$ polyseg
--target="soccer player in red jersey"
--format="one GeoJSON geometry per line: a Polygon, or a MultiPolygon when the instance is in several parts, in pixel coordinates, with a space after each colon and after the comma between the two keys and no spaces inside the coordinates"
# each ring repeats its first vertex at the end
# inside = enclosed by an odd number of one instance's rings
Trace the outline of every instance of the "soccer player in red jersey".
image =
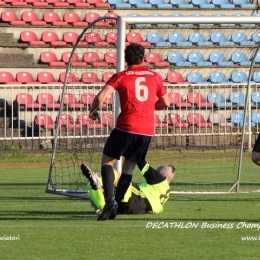
{"type": "Polygon", "coordinates": [[[161,77],[158,73],[140,65],[143,63],[145,52],[143,46],[133,43],[126,47],[125,52],[125,60],[129,68],[115,74],[108,80],[103,88],[95,97],[89,112],[89,117],[95,121],[99,117],[98,110],[102,105],[106,98],[116,90],[119,95],[121,107],[121,111],[117,119],[116,125],[107,140],[104,146],[101,164],[101,173],[105,199],[106,203],[101,214],[99,215],[98,220],[105,220],[109,218],[111,211],[116,212],[118,205],[122,200],[131,182],[133,169],[138,161],[144,161],[147,153],[151,138],[154,134],[154,114],[155,110],[161,110],[171,105],[161,77]],[[113,198],[114,186],[113,188],[114,178],[113,166],[116,160],[119,160],[122,155],[125,158],[122,166],[122,173],[118,183],[115,199],[113,198]]]}

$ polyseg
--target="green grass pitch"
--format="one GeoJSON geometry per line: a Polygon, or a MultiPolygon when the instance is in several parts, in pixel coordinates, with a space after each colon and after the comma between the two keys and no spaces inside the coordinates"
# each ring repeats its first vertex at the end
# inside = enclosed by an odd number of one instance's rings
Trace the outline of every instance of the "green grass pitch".
{"type": "Polygon", "coordinates": [[[22,165],[14,163],[4,164],[1,168],[0,181],[1,185],[0,216],[0,251],[1,259],[37,260],[54,259],[91,259],[96,260],[103,259],[185,259],[259,259],[260,237],[260,200],[259,193],[215,195],[172,195],[166,205],[163,213],[156,215],[149,214],[141,215],[120,215],[113,221],[98,222],[88,201],[45,193],[48,171],[48,164],[26,163],[22,165]]]}

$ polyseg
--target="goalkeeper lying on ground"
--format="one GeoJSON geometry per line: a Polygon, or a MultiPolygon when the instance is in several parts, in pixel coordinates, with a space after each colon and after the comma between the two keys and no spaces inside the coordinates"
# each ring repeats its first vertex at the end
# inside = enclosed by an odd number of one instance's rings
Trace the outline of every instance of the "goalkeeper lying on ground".
{"type": "MultiPolygon", "coordinates": [[[[118,208],[117,212],[111,212],[110,219],[115,218],[116,214],[141,214],[150,212],[153,213],[159,213],[163,211],[163,207],[164,203],[168,200],[170,193],[170,188],[169,184],[174,177],[175,172],[175,168],[170,165],[164,165],[157,168],[157,171],[153,168],[146,162],[139,162],[137,164],[141,172],[141,174],[145,179],[146,181],[139,184],[132,182],[131,183],[121,203],[118,202],[118,208]]],[[[91,201],[96,210],[95,210],[97,214],[101,214],[100,213],[105,204],[105,200],[103,195],[102,182],[101,178],[95,173],[90,170],[87,165],[83,164],[81,166],[82,173],[89,181],[87,184],[87,189],[89,190],[91,201]]],[[[117,185],[120,175],[114,168],[115,179],[114,186],[116,190],[117,185]]]]}

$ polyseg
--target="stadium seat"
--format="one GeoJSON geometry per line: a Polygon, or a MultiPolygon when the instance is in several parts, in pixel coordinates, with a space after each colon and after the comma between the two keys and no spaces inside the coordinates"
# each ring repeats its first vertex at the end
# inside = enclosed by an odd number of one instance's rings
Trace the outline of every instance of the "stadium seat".
{"type": "Polygon", "coordinates": [[[240,32],[236,31],[231,34],[231,40],[235,43],[241,46],[254,46],[255,44],[255,42],[248,39],[247,35],[244,32],[240,32]]]}
{"type": "Polygon", "coordinates": [[[132,6],[138,8],[136,9],[143,8],[150,8],[153,6],[149,3],[148,3],[144,0],[128,0],[128,1],[132,6]]]}
{"type": "Polygon", "coordinates": [[[82,126],[86,127],[90,129],[101,129],[103,127],[102,123],[96,120],[92,120],[87,113],[81,113],[83,114],[79,114],[77,118],[77,122],[82,126]]]}
{"type": "Polygon", "coordinates": [[[40,62],[43,63],[47,64],[51,67],[65,67],[65,62],[62,61],[58,59],[55,53],[50,51],[45,51],[40,53],[40,62]]]}
{"type": "Polygon", "coordinates": [[[130,31],[132,32],[127,33],[126,36],[126,42],[129,43],[137,43],[145,47],[147,47],[151,45],[151,44],[143,39],[142,35],[138,32],[130,31]]]}
{"type": "Polygon", "coordinates": [[[259,64],[260,62],[260,54],[258,51],[257,53],[253,53],[253,55],[251,59],[252,59],[253,62],[254,56],[255,54],[255,64],[259,64]]]}
{"type": "Polygon", "coordinates": [[[110,94],[103,103],[102,105],[102,109],[107,111],[108,110],[112,110],[113,100],[113,98],[110,94]]]}
{"type": "Polygon", "coordinates": [[[210,40],[213,44],[217,44],[219,46],[234,46],[234,42],[228,40],[226,36],[223,32],[219,31],[215,32],[215,31],[210,34],[210,40]]]}
{"type": "Polygon", "coordinates": [[[75,122],[75,121],[71,115],[66,113],[61,113],[59,119],[57,115],[56,120],[55,122],[61,126],[66,128],[70,130],[79,129],[81,128],[81,124],[77,122],[75,122]]]}
{"type": "MultiPolygon", "coordinates": [[[[89,24],[93,22],[97,19],[101,17],[99,13],[93,12],[89,12],[85,14],[85,21],[89,23],[89,24]]],[[[103,21],[99,21],[92,25],[94,26],[107,27],[109,26],[109,22],[102,20],[103,21]]]]}
{"type": "Polygon", "coordinates": [[[58,13],[53,11],[45,11],[43,15],[43,19],[47,24],[51,24],[53,26],[66,26],[64,27],[68,26],[68,23],[65,21],[61,20],[61,19],[58,13]]]}
{"type": "Polygon", "coordinates": [[[192,104],[189,102],[185,100],[184,99],[182,95],[180,93],[176,92],[169,92],[168,95],[170,102],[171,106],[176,108],[179,109],[179,108],[182,109],[187,109],[192,107],[192,104]]]}
{"type": "Polygon", "coordinates": [[[229,100],[232,104],[233,105],[241,107],[244,107],[245,105],[245,94],[243,92],[239,91],[233,91],[235,92],[231,92],[229,96],[229,100]]]}
{"type": "Polygon", "coordinates": [[[106,82],[111,78],[114,73],[115,72],[109,72],[107,71],[103,73],[102,78],[102,82],[106,82]]]}
{"type": "MultiPolygon", "coordinates": [[[[255,24],[253,23],[240,23],[239,26],[241,27],[245,27],[246,28],[251,27],[251,28],[255,27],[255,24]]],[[[232,16],[247,16],[243,13],[233,13],[232,16]]]]}
{"type": "Polygon", "coordinates": [[[116,57],[117,55],[115,51],[107,51],[104,55],[104,61],[108,63],[107,64],[111,65],[116,66],[116,59],[117,59],[116,57]]]}
{"type": "Polygon", "coordinates": [[[218,7],[222,9],[234,9],[235,7],[235,5],[230,3],[228,0],[211,0],[211,3],[218,7]]]}
{"type": "Polygon", "coordinates": [[[102,113],[100,117],[101,121],[101,123],[102,123],[104,127],[108,127],[110,129],[114,128],[113,127],[113,115],[112,113],[108,113],[104,114],[102,113]]]}
{"type": "Polygon", "coordinates": [[[194,107],[203,108],[212,108],[213,106],[213,104],[207,101],[205,97],[200,93],[195,91],[191,91],[193,92],[189,92],[187,96],[187,101],[193,105],[194,107]]]}
{"type": "Polygon", "coordinates": [[[157,32],[149,32],[146,36],[146,41],[150,43],[150,44],[155,46],[156,47],[162,47],[171,46],[171,43],[166,41],[163,37],[163,35],[161,33],[157,32]]]}
{"type": "Polygon", "coordinates": [[[47,7],[48,5],[49,4],[45,1],[37,0],[25,0],[26,2],[34,7],[38,8],[41,7],[47,7]]]}
{"type": "Polygon", "coordinates": [[[88,108],[86,109],[90,109],[91,106],[93,102],[95,95],[94,93],[88,92],[87,93],[83,93],[81,96],[81,103],[85,105],[88,108]]]}
{"type": "Polygon", "coordinates": [[[87,63],[86,62],[81,60],[78,56],[78,54],[74,52],[71,59],[71,52],[63,52],[61,56],[61,61],[64,62],[66,63],[64,64],[68,64],[70,61],[71,66],[74,67],[86,67],[87,63]]]}
{"type": "Polygon", "coordinates": [[[61,72],[59,75],[59,81],[63,83],[65,83],[65,79],[66,81],[66,83],[69,84],[75,84],[79,83],[79,81],[75,74],[73,72],[69,72],[67,76],[67,81],[65,77],[66,77],[66,72],[61,72]]]}
{"type": "Polygon", "coordinates": [[[106,61],[102,60],[101,59],[98,53],[96,52],[85,52],[83,55],[83,61],[85,61],[85,62],[93,67],[107,67],[108,65],[108,63],[106,61]]]}
{"type": "Polygon", "coordinates": [[[251,37],[251,40],[255,42],[256,43],[260,43],[260,32],[254,32],[251,37]]]}
{"type": "Polygon", "coordinates": [[[241,8],[242,9],[255,9],[256,7],[256,5],[252,3],[252,0],[251,2],[248,0],[233,0],[233,4],[237,7],[241,8]]]}
{"type": "Polygon", "coordinates": [[[34,79],[33,75],[29,72],[20,71],[16,73],[16,81],[22,84],[40,84],[40,82],[38,82],[34,79]]]}
{"type": "Polygon", "coordinates": [[[1,0],[0,2],[0,6],[5,6],[6,4],[4,0],[1,0]]]}
{"type": "Polygon", "coordinates": [[[231,53],[231,55],[230,60],[235,64],[237,64],[241,66],[249,66],[251,65],[251,61],[250,61],[245,53],[241,51],[235,51],[231,53]]]}
{"type": "MultiPolygon", "coordinates": [[[[147,28],[151,27],[151,24],[147,23],[138,23],[131,25],[136,28],[147,28]]],[[[131,12],[127,14],[127,16],[134,17],[141,17],[143,16],[139,13],[133,12],[131,12]]]]}
{"type": "Polygon", "coordinates": [[[67,45],[65,41],[59,39],[59,37],[55,31],[43,31],[41,36],[41,40],[45,42],[46,44],[50,44],[50,46],[56,47],[60,46],[58,47],[65,47],[67,45]]]}
{"type": "Polygon", "coordinates": [[[251,115],[251,126],[253,126],[260,125],[260,112],[252,112],[251,115]]]}
{"type": "Polygon", "coordinates": [[[198,32],[191,32],[188,36],[188,40],[193,44],[199,46],[209,46],[213,45],[213,43],[209,41],[207,41],[205,37],[202,33],[198,32]]]}
{"type": "Polygon", "coordinates": [[[251,101],[253,104],[254,105],[260,105],[260,91],[255,91],[251,93],[251,101]]]}
{"type": "Polygon", "coordinates": [[[102,39],[101,34],[97,32],[91,31],[93,32],[87,32],[85,35],[85,40],[87,43],[92,45],[96,47],[102,47],[110,45],[108,44],[110,43],[102,39]]]}
{"type": "Polygon", "coordinates": [[[16,85],[20,84],[20,83],[16,81],[12,73],[7,71],[0,71],[0,85],[2,84],[11,85],[16,84],[16,85]]]}
{"type": "Polygon", "coordinates": [[[91,71],[88,72],[84,71],[86,72],[82,73],[81,78],[81,82],[83,82],[87,84],[91,84],[100,83],[100,81],[97,74],[96,73],[91,71]]]}
{"type": "Polygon", "coordinates": [[[197,72],[191,72],[186,75],[186,80],[192,84],[206,84],[207,82],[203,77],[201,73],[197,72]]]}
{"type": "Polygon", "coordinates": [[[88,24],[88,22],[84,21],[82,21],[78,13],[76,12],[65,12],[63,16],[63,20],[68,23],[68,24],[73,26],[76,27],[86,27],[88,24]]]}
{"type": "Polygon", "coordinates": [[[252,77],[252,81],[257,82],[255,83],[259,83],[260,81],[260,72],[259,71],[255,71],[254,73],[253,71],[252,77]]]}
{"type": "MultiPolygon", "coordinates": [[[[62,40],[66,42],[66,43],[71,45],[74,46],[76,44],[78,37],[79,36],[77,32],[64,32],[63,34],[63,38],[62,40]]],[[[78,46],[86,46],[88,43],[84,41],[79,41],[78,44],[78,46]]]]}
{"type": "Polygon", "coordinates": [[[149,3],[153,6],[151,7],[160,8],[158,9],[162,8],[165,9],[172,8],[172,4],[169,2],[171,1],[167,2],[164,0],[148,0],[148,4],[149,3]]]}
{"type": "Polygon", "coordinates": [[[196,51],[189,53],[187,57],[187,61],[191,62],[191,64],[193,64],[197,66],[212,66],[212,62],[208,61],[205,60],[204,55],[199,52],[194,52],[196,51]]]}
{"type": "Polygon", "coordinates": [[[215,111],[210,113],[208,118],[208,122],[213,123],[211,124],[216,125],[222,127],[232,127],[234,126],[232,122],[228,122],[225,117],[222,113],[216,112],[215,111]]]}
{"type": "Polygon", "coordinates": [[[193,4],[188,3],[188,1],[186,0],[170,0],[170,3],[174,6],[172,7],[176,7],[182,9],[187,9],[185,8],[191,9],[193,8],[193,4]]]}
{"type": "MultiPolygon", "coordinates": [[[[214,26],[214,24],[210,23],[201,23],[197,24],[199,26],[197,27],[204,28],[210,28],[214,26]]],[[[189,16],[197,16],[195,17],[201,16],[205,16],[201,13],[195,12],[197,13],[193,13],[189,16]]]]}
{"type": "MultiPolygon", "coordinates": [[[[157,24],[153,24],[157,27],[170,27],[173,25],[169,23],[155,23],[157,24]]],[[[152,12],[151,14],[150,12],[148,16],[151,17],[163,17],[163,14],[162,14],[158,12],[152,12]]]]}
{"type": "Polygon", "coordinates": [[[109,3],[107,1],[99,0],[87,0],[88,3],[92,6],[96,8],[109,8],[111,7],[109,3]]]}
{"type": "Polygon", "coordinates": [[[44,71],[46,72],[40,72],[37,74],[37,78],[36,81],[40,82],[42,84],[60,84],[62,83],[57,81],[52,73],[48,71],[44,71]]]}
{"type": "Polygon", "coordinates": [[[113,32],[107,32],[105,36],[105,41],[106,41],[111,45],[116,46],[117,44],[117,33],[113,32]]]}
{"type": "MultiPolygon", "coordinates": [[[[232,123],[236,126],[238,126],[242,127],[243,125],[244,117],[244,113],[242,112],[232,112],[231,115],[230,119],[232,123]]],[[[248,117],[246,117],[245,121],[245,125],[248,126],[248,117]]]]}
{"type": "MultiPolygon", "coordinates": [[[[190,23],[186,24],[187,23],[183,24],[177,24],[177,28],[178,27],[190,28],[193,27],[193,24],[188,24],[190,23]]],[[[170,16],[175,17],[180,17],[185,16],[183,14],[174,12],[175,13],[171,13],[170,16]]]]}
{"type": "Polygon", "coordinates": [[[166,75],[166,81],[173,84],[190,84],[190,82],[186,81],[181,73],[176,71],[169,71],[166,75]]]}
{"type": "Polygon", "coordinates": [[[84,0],[67,0],[67,1],[69,4],[74,6],[78,8],[88,8],[90,7],[90,3],[89,3],[84,0]]]}
{"type": "Polygon", "coordinates": [[[37,103],[33,98],[33,96],[29,93],[18,93],[15,100],[19,107],[19,110],[22,106],[23,107],[27,109],[40,109],[42,107],[41,104],[37,103]]]}
{"type": "Polygon", "coordinates": [[[69,3],[67,1],[59,0],[44,0],[49,4],[47,5],[51,5],[55,7],[64,7],[62,8],[66,7],[69,7],[69,3]]]}
{"type": "Polygon", "coordinates": [[[228,61],[224,54],[222,52],[218,51],[214,51],[209,54],[209,61],[218,66],[229,66],[233,65],[233,62],[232,61],[228,61]]]}
{"type": "Polygon", "coordinates": [[[23,26],[27,23],[19,18],[18,17],[15,11],[10,11],[10,10],[8,11],[2,11],[1,14],[1,21],[5,22],[3,23],[8,23],[9,25],[16,26],[23,26]]]}
{"type": "Polygon", "coordinates": [[[20,38],[19,40],[24,43],[26,43],[31,46],[44,46],[45,44],[45,42],[39,39],[38,38],[35,32],[31,31],[22,31],[20,34],[20,38]]]}
{"type": "MultiPolygon", "coordinates": [[[[67,106],[70,109],[79,109],[84,108],[85,105],[82,103],[81,102],[81,101],[77,99],[73,93],[65,93],[64,95],[63,104],[67,106]]],[[[60,96],[59,94],[58,102],[61,103],[62,93],[60,96]]]]}
{"type": "Polygon", "coordinates": [[[131,4],[127,3],[123,0],[108,0],[108,2],[112,7],[119,8],[131,8],[131,4]]]}
{"type": "Polygon", "coordinates": [[[189,124],[199,128],[212,128],[213,126],[214,125],[210,122],[207,122],[203,116],[203,115],[197,112],[192,112],[187,115],[187,121],[189,124]]]}
{"type": "Polygon", "coordinates": [[[233,71],[231,74],[230,82],[231,81],[235,83],[247,83],[248,81],[248,77],[246,73],[242,71],[233,71]]]}
{"type": "Polygon", "coordinates": [[[189,47],[193,44],[191,42],[186,40],[183,35],[184,34],[182,34],[178,32],[173,32],[168,34],[167,41],[171,43],[173,45],[175,45],[179,47],[189,47]]]}
{"type": "Polygon", "coordinates": [[[60,103],[56,101],[51,93],[39,93],[36,98],[36,102],[40,104],[47,109],[52,109],[50,110],[59,109],[60,107],[60,103]]]}
{"type": "Polygon", "coordinates": [[[223,94],[219,92],[214,91],[210,93],[207,96],[207,101],[213,104],[214,107],[221,109],[231,108],[232,107],[232,103],[226,100],[223,94]]]}
{"type": "Polygon", "coordinates": [[[107,12],[106,14],[105,12],[105,17],[108,18],[104,21],[108,22],[109,26],[117,27],[117,19],[108,19],[111,18],[117,18],[119,15],[117,13],[113,12],[107,12]]]}
{"type": "Polygon", "coordinates": [[[167,61],[163,60],[163,58],[162,58],[160,53],[154,51],[150,51],[145,54],[145,56],[144,60],[149,63],[152,64],[157,67],[169,67],[170,65],[171,64],[167,61]]]}
{"type": "Polygon", "coordinates": [[[189,125],[185,120],[181,119],[181,116],[177,113],[169,113],[165,115],[164,122],[165,122],[169,125],[167,126],[174,126],[176,128],[188,128],[189,126],[189,125]]]}
{"type": "MultiPolygon", "coordinates": [[[[222,25],[222,23],[218,25],[221,27],[235,27],[235,24],[227,23],[223,23],[222,25]]],[[[225,16],[225,14],[221,13],[213,13],[212,16],[221,17],[221,16],[225,16]]]]}
{"type": "Polygon", "coordinates": [[[46,24],[46,22],[42,20],[40,20],[37,13],[33,11],[24,11],[21,16],[21,20],[25,21],[26,23],[32,26],[45,26],[46,24]]]}
{"type": "Polygon", "coordinates": [[[47,130],[51,130],[56,128],[56,124],[55,123],[51,117],[50,115],[44,113],[40,113],[40,114],[35,115],[33,123],[34,123],[34,128],[38,129],[42,128],[47,130]]]}
{"type": "Polygon", "coordinates": [[[162,122],[162,121],[159,116],[159,115],[155,113],[154,116],[154,127],[157,128],[166,128],[167,127],[167,123],[162,122]]]}
{"type": "Polygon", "coordinates": [[[167,56],[167,61],[174,65],[179,67],[180,66],[190,66],[191,64],[191,62],[187,61],[183,56],[181,52],[169,52],[167,56]]]}
{"type": "Polygon", "coordinates": [[[211,72],[209,76],[209,82],[216,84],[219,83],[219,84],[224,83],[231,83],[227,78],[225,74],[223,72],[219,71],[213,71],[215,72],[211,72]]]}
{"type": "Polygon", "coordinates": [[[194,7],[199,7],[201,9],[210,9],[215,8],[215,5],[211,3],[210,4],[208,0],[191,0],[191,5],[192,3],[194,7]]]}

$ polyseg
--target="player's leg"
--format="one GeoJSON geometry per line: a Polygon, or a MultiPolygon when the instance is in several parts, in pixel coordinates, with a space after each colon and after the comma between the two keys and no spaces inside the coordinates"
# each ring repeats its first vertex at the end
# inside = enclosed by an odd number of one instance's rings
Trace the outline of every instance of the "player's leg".
{"type": "Polygon", "coordinates": [[[259,134],[256,141],[254,146],[253,149],[251,157],[252,161],[257,165],[260,166],[260,134],[259,134]]]}

